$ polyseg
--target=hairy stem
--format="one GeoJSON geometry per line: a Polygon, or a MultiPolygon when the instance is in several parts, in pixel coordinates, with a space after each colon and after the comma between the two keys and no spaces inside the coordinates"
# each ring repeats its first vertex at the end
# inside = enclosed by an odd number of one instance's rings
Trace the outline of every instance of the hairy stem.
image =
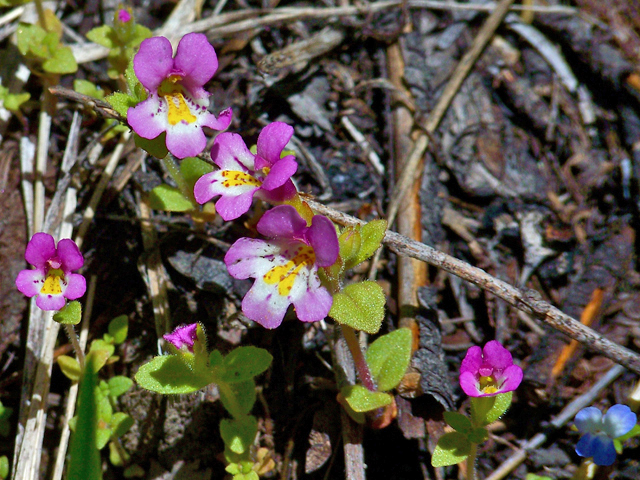
{"type": "Polygon", "coordinates": [[[180,169],[178,164],[175,160],[171,155],[172,154],[167,154],[162,160],[164,166],[171,177],[176,183],[178,187],[182,194],[189,198],[193,198],[193,193],[190,189],[180,169]]]}
{"type": "Polygon", "coordinates": [[[66,324],[64,326],[67,335],[74,349],[79,364],[82,369],[84,368],[85,360],[85,356],[83,351],[78,340],[78,337],[73,326],[74,325],[66,324]]]}
{"type": "Polygon", "coordinates": [[[369,390],[373,392],[377,391],[377,389],[370,372],[369,368],[358,341],[354,329],[346,325],[342,324],[341,326],[344,337],[354,361],[355,367],[362,384],[369,390]]]}
{"type": "Polygon", "coordinates": [[[477,454],[477,444],[472,443],[470,452],[466,462],[467,466],[466,479],[469,480],[476,480],[475,462],[477,454]]]}

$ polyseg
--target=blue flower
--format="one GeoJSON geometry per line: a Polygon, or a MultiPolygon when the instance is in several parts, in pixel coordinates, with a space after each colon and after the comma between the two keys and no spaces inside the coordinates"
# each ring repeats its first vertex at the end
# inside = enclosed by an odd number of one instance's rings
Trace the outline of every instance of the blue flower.
{"type": "Polygon", "coordinates": [[[576,453],[583,457],[593,457],[593,461],[596,465],[605,466],[611,465],[615,462],[616,452],[613,440],[627,433],[635,426],[637,419],[636,414],[626,405],[617,404],[609,408],[604,417],[598,408],[588,407],[581,410],[576,416],[574,420],[575,425],[583,435],[576,446],[576,453]]]}

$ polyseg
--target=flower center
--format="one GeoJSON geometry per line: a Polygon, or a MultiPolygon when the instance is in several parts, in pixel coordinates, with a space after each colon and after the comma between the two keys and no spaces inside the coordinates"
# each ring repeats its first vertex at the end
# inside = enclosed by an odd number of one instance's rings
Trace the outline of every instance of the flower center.
{"type": "Polygon", "coordinates": [[[162,82],[158,90],[158,94],[164,98],[168,106],[168,120],[170,125],[175,125],[182,121],[188,124],[195,122],[197,118],[192,114],[184,94],[183,86],[178,83],[181,77],[177,75],[172,75],[162,82]]]}
{"type": "Polygon", "coordinates": [[[225,180],[221,183],[225,187],[235,187],[249,185],[259,187],[263,184],[260,181],[251,175],[244,172],[238,171],[222,170],[221,174],[225,180]]]}
{"type": "Polygon", "coordinates": [[[41,289],[40,293],[46,295],[58,295],[62,294],[62,289],[61,282],[64,282],[64,274],[62,270],[58,269],[52,269],[48,271],[43,287],[41,289]]]}
{"type": "Polygon", "coordinates": [[[278,293],[282,296],[287,296],[291,291],[295,283],[297,276],[304,267],[315,263],[315,255],[312,247],[304,245],[298,248],[293,258],[284,265],[275,267],[264,275],[264,281],[268,284],[278,284],[278,293]]]}
{"type": "Polygon", "coordinates": [[[498,392],[500,387],[497,383],[494,377],[490,376],[480,376],[479,381],[479,386],[481,391],[486,394],[492,394],[498,392]]]}

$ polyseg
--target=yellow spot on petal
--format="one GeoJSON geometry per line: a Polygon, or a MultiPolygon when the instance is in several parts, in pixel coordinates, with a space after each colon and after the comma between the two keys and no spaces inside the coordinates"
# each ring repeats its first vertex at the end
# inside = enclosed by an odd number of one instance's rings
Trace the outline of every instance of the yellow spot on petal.
{"type": "Polygon", "coordinates": [[[235,187],[249,185],[259,187],[263,184],[260,181],[251,175],[244,172],[238,171],[223,170],[221,174],[225,180],[221,183],[225,187],[235,187]]]}
{"type": "Polygon", "coordinates": [[[315,264],[315,255],[313,249],[308,246],[304,246],[296,251],[296,255],[284,265],[275,267],[265,274],[263,278],[266,283],[271,285],[278,284],[278,293],[282,296],[287,296],[291,291],[295,283],[297,276],[304,267],[315,264]]]}
{"type": "Polygon", "coordinates": [[[58,295],[62,293],[62,290],[60,282],[63,281],[64,276],[62,270],[56,269],[51,269],[48,273],[43,286],[40,293],[46,295],[58,295]]]}
{"type": "Polygon", "coordinates": [[[495,393],[499,391],[499,387],[495,380],[492,376],[484,377],[486,376],[480,376],[479,383],[480,389],[483,393],[487,394],[491,394],[495,393]]]}
{"type": "Polygon", "coordinates": [[[170,125],[175,125],[182,121],[184,121],[189,124],[196,121],[196,116],[192,114],[191,110],[185,98],[183,87],[178,83],[181,77],[177,76],[172,76],[163,81],[158,90],[158,94],[164,98],[168,107],[168,121],[170,125]]]}

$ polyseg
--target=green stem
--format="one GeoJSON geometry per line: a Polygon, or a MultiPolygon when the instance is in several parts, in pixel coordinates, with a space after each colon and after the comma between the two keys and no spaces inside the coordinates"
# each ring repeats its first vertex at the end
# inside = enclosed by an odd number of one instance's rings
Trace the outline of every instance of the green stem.
{"type": "Polygon", "coordinates": [[[76,354],[77,359],[81,369],[84,369],[85,359],[84,353],[79,343],[78,338],[73,325],[68,324],[64,324],[65,331],[73,347],[76,354]]]}
{"type": "Polygon", "coordinates": [[[343,335],[353,358],[355,366],[363,386],[372,392],[376,392],[377,389],[365,358],[360,347],[360,345],[353,328],[343,324],[341,324],[343,335]]]}
{"type": "MultiPolygon", "coordinates": [[[[216,382],[221,395],[225,395],[227,399],[227,402],[231,408],[226,408],[232,416],[237,419],[243,416],[239,405],[236,396],[226,382],[216,382]]],[[[224,401],[223,404],[224,407],[224,401]]]]}
{"type": "Polygon", "coordinates": [[[467,458],[467,465],[466,480],[476,480],[475,462],[477,454],[477,444],[471,442],[471,449],[468,457],[467,458]]]}
{"type": "Polygon", "coordinates": [[[42,0],[35,0],[36,11],[37,11],[39,21],[40,25],[45,31],[49,32],[47,24],[43,6],[42,4],[42,0]]]}
{"type": "Polygon", "coordinates": [[[172,179],[174,180],[182,194],[187,198],[192,199],[193,197],[193,192],[191,192],[189,186],[186,181],[180,170],[178,163],[174,160],[171,154],[167,154],[162,160],[164,165],[172,179]]]}

